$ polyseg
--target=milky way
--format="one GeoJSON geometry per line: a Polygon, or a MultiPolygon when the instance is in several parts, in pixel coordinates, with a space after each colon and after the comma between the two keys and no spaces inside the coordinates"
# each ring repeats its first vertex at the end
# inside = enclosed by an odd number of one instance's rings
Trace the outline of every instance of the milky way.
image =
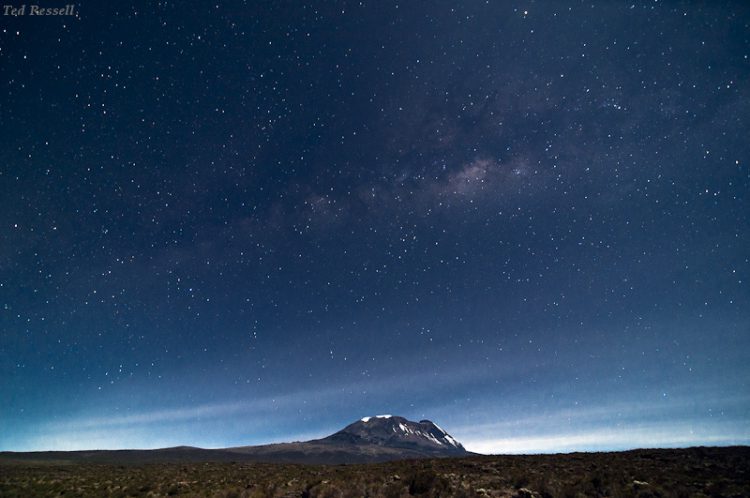
{"type": "Polygon", "coordinates": [[[750,443],[750,230],[748,117],[750,113],[750,8],[739,1],[714,6],[669,2],[374,2],[308,3],[80,2],[73,16],[3,16],[0,37],[0,407],[0,450],[239,445],[325,436],[362,417],[383,413],[436,421],[472,451],[521,452],[750,443]]]}

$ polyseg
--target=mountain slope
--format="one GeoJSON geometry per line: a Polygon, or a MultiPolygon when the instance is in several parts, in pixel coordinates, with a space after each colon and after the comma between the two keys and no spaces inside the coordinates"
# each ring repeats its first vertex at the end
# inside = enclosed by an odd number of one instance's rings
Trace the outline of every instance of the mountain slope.
{"type": "Polygon", "coordinates": [[[429,420],[414,422],[398,416],[382,415],[374,417],[366,417],[325,438],[309,441],[218,449],[205,449],[184,446],[151,450],[115,450],[31,452],[27,453],[0,452],[0,461],[14,461],[23,462],[36,461],[72,463],[76,462],[109,463],[186,462],[233,461],[254,461],[274,463],[338,464],[347,463],[367,463],[393,460],[461,456],[473,455],[447,433],[429,420]]]}
{"type": "Polygon", "coordinates": [[[350,425],[338,432],[319,441],[333,443],[348,443],[358,445],[366,444],[371,445],[410,449],[431,453],[448,454],[463,454],[467,451],[445,431],[429,420],[423,420],[419,422],[412,422],[402,417],[386,415],[371,417],[366,417],[350,425]]]}
{"type": "Polygon", "coordinates": [[[416,458],[428,458],[470,455],[459,442],[442,429],[429,420],[414,422],[398,416],[382,415],[373,417],[366,417],[325,438],[305,442],[234,448],[227,449],[244,455],[256,457],[260,460],[292,462],[343,463],[359,463],[416,458]]]}

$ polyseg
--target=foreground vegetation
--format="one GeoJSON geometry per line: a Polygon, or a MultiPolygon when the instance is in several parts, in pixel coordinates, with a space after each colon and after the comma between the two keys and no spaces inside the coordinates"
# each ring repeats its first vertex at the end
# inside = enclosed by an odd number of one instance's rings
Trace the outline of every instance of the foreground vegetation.
{"type": "Polygon", "coordinates": [[[511,497],[526,498],[595,496],[600,497],[750,497],[750,447],[728,448],[694,448],[682,450],[640,450],[628,452],[522,456],[496,456],[390,462],[377,464],[325,466],[237,462],[225,463],[164,463],[113,465],[57,462],[39,462],[0,460],[0,497],[62,496],[69,497],[159,497],[163,496],[202,497],[295,497],[299,498],[400,497],[511,497]]]}

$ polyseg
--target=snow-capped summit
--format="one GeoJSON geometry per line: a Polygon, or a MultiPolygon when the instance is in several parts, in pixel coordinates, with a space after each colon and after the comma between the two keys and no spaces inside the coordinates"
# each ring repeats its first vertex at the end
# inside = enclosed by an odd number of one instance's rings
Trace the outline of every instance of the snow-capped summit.
{"type": "Polygon", "coordinates": [[[334,442],[356,444],[364,444],[397,448],[404,448],[417,449],[437,454],[453,455],[466,453],[464,447],[449,434],[428,419],[417,422],[410,421],[402,417],[390,415],[366,416],[323,440],[334,442]]]}
{"type": "Polygon", "coordinates": [[[393,416],[389,414],[385,414],[387,415],[377,415],[373,417],[367,416],[369,417],[363,417],[361,420],[361,421],[366,423],[370,421],[371,419],[376,418],[376,419],[383,418],[390,418],[393,416]]]}

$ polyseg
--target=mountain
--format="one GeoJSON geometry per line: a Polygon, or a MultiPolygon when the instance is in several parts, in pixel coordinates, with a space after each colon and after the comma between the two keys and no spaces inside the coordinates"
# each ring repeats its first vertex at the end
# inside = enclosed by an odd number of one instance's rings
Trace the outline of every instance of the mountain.
{"type": "Polygon", "coordinates": [[[259,460],[269,461],[311,463],[362,463],[404,459],[445,457],[472,455],[464,447],[445,431],[429,420],[414,422],[398,416],[386,415],[365,417],[347,426],[343,429],[325,438],[303,442],[232,448],[225,450],[255,457],[259,460]]]}
{"type": "Polygon", "coordinates": [[[184,446],[152,450],[123,450],[61,451],[19,453],[15,452],[0,452],[0,461],[90,462],[95,463],[123,463],[221,461],[256,461],[276,463],[334,464],[379,462],[393,460],[463,456],[473,455],[444,430],[429,420],[414,422],[398,416],[381,415],[363,418],[324,438],[310,441],[216,449],[205,449],[184,446]]]}
{"type": "Polygon", "coordinates": [[[428,453],[447,454],[465,454],[466,451],[463,446],[437,425],[428,420],[413,422],[402,417],[389,415],[381,415],[373,417],[366,417],[349,425],[340,431],[321,440],[332,443],[347,443],[357,445],[373,445],[416,450],[428,453]]]}

